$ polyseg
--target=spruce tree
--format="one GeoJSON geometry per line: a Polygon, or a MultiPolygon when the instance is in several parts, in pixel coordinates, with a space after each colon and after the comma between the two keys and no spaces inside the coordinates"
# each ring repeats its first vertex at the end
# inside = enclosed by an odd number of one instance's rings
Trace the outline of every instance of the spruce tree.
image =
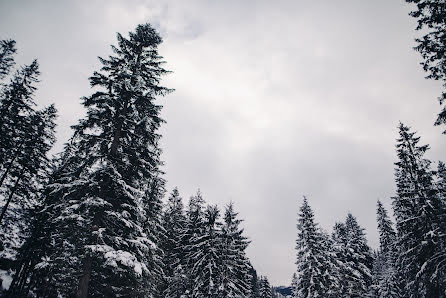
{"type": "Polygon", "coordinates": [[[333,237],[334,247],[337,259],[336,274],[336,279],[339,281],[336,295],[340,297],[362,297],[366,295],[372,282],[372,276],[373,258],[371,250],[367,243],[364,232],[364,229],[359,226],[355,217],[350,212],[347,216],[345,223],[336,223],[334,227],[333,237]]]}
{"type": "Polygon", "coordinates": [[[164,253],[163,259],[164,267],[164,282],[162,286],[162,290],[165,294],[166,297],[177,298],[181,297],[185,290],[184,279],[185,272],[182,266],[184,258],[184,247],[181,242],[182,234],[185,230],[186,220],[182,199],[177,188],[174,188],[165,206],[162,217],[163,219],[162,223],[164,232],[162,239],[162,249],[164,253]]]}
{"type": "Polygon", "coordinates": [[[272,298],[272,292],[270,284],[267,277],[265,276],[260,276],[259,281],[259,298],[272,298]]]}
{"type": "MultiPolygon", "coordinates": [[[[47,181],[47,171],[50,165],[50,161],[47,155],[55,140],[54,133],[55,126],[56,110],[53,105],[37,111],[34,96],[39,74],[38,64],[35,59],[31,64],[20,68],[11,77],[8,83],[2,83],[0,95],[0,269],[11,273],[17,261],[17,252],[30,232],[29,227],[36,206],[40,203],[39,198],[42,187],[47,181]]],[[[4,78],[14,65],[13,54],[15,53],[14,40],[0,41],[0,78],[4,78]]]]}
{"type": "Polygon", "coordinates": [[[387,213],[387,211],[378,199],[377,206],[377,220],[379,236],[380,246],[379,250],[376,252],[373,270],[373,283],[372,287],[375,293],[375,297],[399,297],[400,295],[397,272],[396,273],[395,263],[397,255],[396,238],[396,234],[391,221],[387,213]]]}
{"type": "Polygon", "coordinates": [[[398,234],[398,246],[400,250],[397,261],[397,268],[405,286],[404,295],[408,297],[441,297],[446,287],[445,280],[445,266],[441,261],[442,255],[444,259],[444,247],[446,231],[444,212],[444,203],[436,188],[434,181],[434,174],[430,168],[431,162],[423,157],[428,149],[428,145],[418,146],[419,138],[406,126],[400,123],[399,128],[399,136],[396,147],[398,159],[396,163],[395,176],[397,187],[397,193],[392,199],[398,234]]]}
{"type": "Polygon", "coordinates": [[[308,203],[307,198],[304,197],[303,203],[300,209],[297,227],[298,229],[298,237],[296,241],[297,259],[296,263],[297,267],[297,282],[296,297],[326,297],[329,292],[330,283],[329,276],[330,265],[327,256],[327,252],[323,244],[324,240],[324,236],[318,227],[314,220],[314,215],[312,210],[308,203]]]}
{"type": "Polygon", "coordinates": [[[297,297],[298,293],[298,278],[296,273],[293,273],[292,279],[291,286],[292,297],[297,297]]]}
{"type": "Polygon", "coordinates": [[[250,262],[249,263],[250,271],[249,269],[250,280],[250,293],[248,297],[253,298],[258,298],[260,294],[259,293],[259,281],[256,270],[254,268],[250,262]]]}
{"type": "Polygon", "coordinates": [[[218,221],[219,215],[219,209],[215,206],[208,206],[204,213],[204,220],[201,234],[195,235],[191,242],[190,252],[191,252],[190,258],[193,264],[192,271],[192,297],[207,298],[215,298],[219,297],[218,288],[222,270],[220,250],[221,242],[220,227],[221,223],[218,221]]]}
{"type": "MultiPolygon", "coordinates": [[[[424,70],[428,73],[427,79],[441,80],[446,89],[446,3],[442,0],[406,0],[406,2],[416,4],[416,9],[410,12],[411,16],[417,19],[418,23],[416,30],[422,31],[424,35],[420,38],[416,39],[417,45],[415,48],[421,55],[423,59],[422,65],[424,70]]],[[[435,123],[437,125],[446,124],[446,107],[443,107],[435,123]]],[[[443,105],[446,99],[446,91],[443,91],[439,99],[441,105],[443,105]]]]}
{"type": "Polygon", "coordinates": [[[13,56],[16,52],[15,43],[17,43],[13,40],[8,39],[10,40],[0,40],[0,80],[7,76],[9,73],[11,69],[15,64],[13,56]]]}
{"type": "Polygon", "coordinates": [[[28,284],[19,286],[41,296],[73,296],[80,297],[117,296],[144,297],[156,295],[155,284],[159,274],[159,244],[157,238],[159,231],[150,229],[158,226],[160,205],[157,201],[164,185],[160,178],[159,141],[160,136],[157,131],[163,121],[160,117],[161,106],[155,103],[155,98],[166,94],[171,90],[159,85],[160,78],[168,72],[161,67],[163,63],[157,49],[162,39],[149,24],[138,25],[135,31],[130,33],[128,38],[118,34],[118,46],[112,46],[114,54],[107,59],[100,58],[103,67],[90,78],[91,86],[98,89],[90,96],[83,98],[83,104],[87,110],[87,116],[74,126],[74,134],[64,152],[45,192],[45,205],[41,211],[45,224],[39,225],[35,233],[39,244],[27,246],[36,248],[40,260],[28,271],[31,277],[17,276],[16,281],[28,280],[28,284]]]}
{"type": "Polygon", "coordinates": [[[221,243],[219,252],[221,260],[221,266],[219,282],[219,297],[246,297],[249,292],[250,272],[249,261],[246,255],[245,251],[249,244],[248,240],[243,234],[244,230],[239,226],[243,221],[237,218],[238,213],[234,211],[233,203],[231,203],[225,208],[225,212],[221,229],[221,243]]]}
{"type": "Polygon", "coordinates": [[[202,197],[200,190],[198,190],[196,195],[190,198],[186,212],[186,226],[181,236],[181,249],[184,253],[184,258],[181,258],[182,263],[182,267],[186,273],[185,284],[186,282],[186,295],[192,295],[194,283],[193,282],[194,278],[193,273],[195,264],[193,258],[193,256],[197,249],[196,242],[204,233],[204,205],[205,201],[202,197]]]}

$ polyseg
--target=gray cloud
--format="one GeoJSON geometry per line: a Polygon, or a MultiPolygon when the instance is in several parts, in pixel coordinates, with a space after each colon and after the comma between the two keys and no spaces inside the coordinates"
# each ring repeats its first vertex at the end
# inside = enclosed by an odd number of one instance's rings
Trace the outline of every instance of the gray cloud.
{"type": "Polygon", "coordinates": [[[393,175],[394,149],[398,120],[403,121],[419,131],[423,142],[431,144],[430,159],[442,159],[446,142],[440,128],[432,126],[439,107],[435,99],[440,93],[440,83],[426,80],[419,64],[420,58],[412,49],[415,23],[407,14],[408,7],[399,2],[377,1],[210,1],[63,1],[3,1],[0,5],[0,37],[16,38],[19,48],[19,62],[24,63],[39,57],[43,74],[38,96],[39,104],[55,103],[60,112],[58,132],[58,151],[71,134],[70,127],[83,113],[79,98],[90,93],[87,77],[100,65],[95,57],[110,54],[109,43],[115,43],[115,32],[127,33],[139,23],[149,21],[159,29],[165,40],[160,50],[172,72],[163,82],[177,91],[160,101],[165,105],[163,114],[167,122],[162,131],[166,177],[170,188],[177,185],[185,199],[200,187],[209,202],[221,205],[233,200],[245,222],[246,233],[252,238],[249,254],[260,274],[268,275],[273,284],[288,284],[295,267],[296,214],[303,194],[307,195],[322,227],[329,232],[334,222],[343,219],[348,211],[352,212],[366,229],[370,244],[376,247],[375,203],[379,197],[388,207],[394,190],[393,175]]]}

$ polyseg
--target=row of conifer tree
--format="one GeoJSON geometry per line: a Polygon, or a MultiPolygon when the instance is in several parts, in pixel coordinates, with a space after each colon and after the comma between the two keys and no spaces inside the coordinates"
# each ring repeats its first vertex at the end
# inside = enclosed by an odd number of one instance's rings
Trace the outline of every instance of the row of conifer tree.
{"type": "Polygon", "coordinates": [[[392,205],[396,223],[396,230],[382,202],[377,202],[377,222],[380,246],[375,252],[368,246],[364,231],[352,214],[348,214],[346,220],[335,224],[331,236],[322,231],[315,221],[313,211],[305,197],[298,216],[297,261],[297,271],[293,276],[293,292],[295,297],[446,297],[446,166],[440,161],[436,170],[431,169],[431,161],[423,157],[429,146],[418,144],[420,139],[407,127],[400,123],[396,148],[398,160],[395,164],[396,195],[392,197],[392,205]]]}
{"type": "Polygon", "coordinates": [[[177,188],[173,190],[164,204],[166,190],[162,169],[159,127],[165,121],[160,118],[161,105],[157,103],[157,98],[173,91],[160,85],[160,78],[169,72],[162,67],[164,62],[157,49],[162,40],[149,24],[139,25],[128,37],[117,34],[118,42],[109,58],[99,58],[103,66],[89,78],[93,93],[81,99],[87,113],[73,128],[73,135],[65,146],[63,152],[50,159],[48,153],[54,143],[56,111],[53,105],[38,110],[34,99],[39,73],[37,60],[11,73],[14,68],[15,41],[3,39],[0,43],[0,76],[1,82],[0,105],[0,196],[1,200],[0,267],[2,290],[0,294],[5,297],[263,297],[271,297],[271,288],[266,277],[258,278],[245,252],[249,242],[240,225],[241,221],[231,202],[222,211],[216,206],[207,205],[199,192],[190,199],[185,209],[177,188]]]}
{"type": "MultiPolygon", "coordinates": [[[[345,222],[335,224],[331,236],[324,232],[317,224],[307,199],[305,199],[298,215],[298,237],[296,242],[297,258],[297,271],[293,276],[292,288],[294,297],[446,297],[446,165],[440,161],[434,170],[430,160],[424,156],[430,146],[419,144],[420,138],[408,127],[400,123],[396,149],[398,159],[395,165],[396,194],[391,198],[395,225],[379,200],[377,206],[377,221],[380,245],[374,252],[367,244],[364,232],[353,215],[348,213],[345,222]]],[[[421,64],[427,73],[427,79],[439,80],[446,88],[446,2],[439,0],[405,0],[415,5],[410,15],[418,20],[416,29],[424,35],[416,39],[417,44],[414,49],[420,53],[423,59],[421,64]]],[[[444,89],[439,99],[442,108],[434,125],[446,125],[446,93],[444,89]]]]}

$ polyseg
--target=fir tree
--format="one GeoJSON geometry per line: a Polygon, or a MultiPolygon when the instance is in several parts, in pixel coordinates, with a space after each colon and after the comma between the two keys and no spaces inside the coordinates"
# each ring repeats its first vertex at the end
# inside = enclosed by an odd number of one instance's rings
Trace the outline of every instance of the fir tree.
{"type": "Polygon", "coordinates": [[[204,220],[201,234],[195,235],[191,242],[190,252],[191,252],[190,258],[193,264],[192,271],[192,289],[191,296],[202,298],[206,297],[211,298],[215,298],[219,297],[218,291],[219,279],[221,275],[221,256],[219,255],[221,242],[220,227],[221,223],[218,222],[219,214],[219,209],[215,206],[208,206],[204,213],[204,220]]]}
{"type": "Polygon", "coordinates": [[[221,263],[219,293],[219,297],[246,297],[249,292],[249,283],[250,279],[249,268],[249,261],[246,256],[245,251],[249,244],[249,242],[243,234],[243,229],[239,227],[242,221],[243,220],[238,219],[232,203],[231,203],[226,207],[223,220],[223,224],[221,230],[221,240],[220,253],[221,263]]]}
{"type": "Polygon", "coordinates": [[[183,203],[177,188],[174,188],[163,211],[163,221],[162,223],[164,231],[162,243],[162,249],[164,253],[163,261],[164,265],[164,275],[165,279],[162,287],[167,297],[181,297],[185,290],[184,280],[185,273],[182,266],[184,258],[184,248],[181,243],[182,235],[185,229],[186,222],[186,218],[184,214],[184,208],[183,203]]]}
{"type": "Polygon", "coordinates": [[[8,75],[11,69],[15,64],[13,56],[16,53],[15,42],[14,40],[0,40],[0,80],[4,78],[4,77],[8,75]]]}
{"type": "Polygon", "coordinates": [[[334,248],[337,258],[336,277],[339,282],[339,286],[336,290],[339,297],[362,297],[366,295],[369,289],[372,279],[373,256],[365,238],[364,229],[359,226],[355,217],[350,212],[347,216],[345,223],[336,223],[333,234],[334,248]]]}
{"type": "Polygon", "coordinates": [[[266,276],[260,276],[259,281],[259,298],[272,298],[272,292],[270,284],[266,276]]]}
{"type": "Polygon", "coordinates": [[[190,198],[186,212],[186,226],[181,236],[181,249],[184,253],[184,258],[181,258],[183,268],[186,273],[186,277],[185,281],[187,290],[185,294],[192,295],[193,289],[193,283],[194,275],[193,277],[194,263],[193,256],[197,247],[195,241],[203,235],[204,231],[204,205],[205,201],[202,197],[200,190],[198,190],[196,195],[190,198]]]}
{"type": "Polygon", "coordinates": [[[376,252],[373,270],[373,283],[372,288],[375,293],[374,297],[399,297],[400,295],[398,279],[396,272],[395,263],[397,255],[396,238],[396,234],[393,228],[391,220],[388,216],[387,211],[378,199],[377,206],[377,220],[380,244],[380,249],[376,252]]]}
{"type": "Polygon", "coordinates": [[[259,293],[259,281],[256,270],[254,268],[250,262],[249,264],[249,268],[250,268],[249,272],[250,278],[250,292],[249,297],[252,298],[258,298],[260,294],[259,293]]]}
{"type": "MultiPolygon", "coordinates": [[[[53,105],[41,110],[35,110],[34,95],[39,74],[38,64],[35,59],[31,64],[16,71],[7,84],[1,84],[0,103],[0,269],[11,273],[15,265],[18,250],[29,233],[29,226],[33,216],[33,211],[39,203],[39,193],[47,178],[47,171],[50,164],[47,154],[55,141],[54,132],[55,126],[56,110],[53,105]]],[[[0,78],[6,76],[14,65],[13,55],[15,51],[15,41],[0,41],[0,78]]]]}
{"type": "MultiPolygon", "coordinates": [[[[99,90],[82,100],[88,115],[74,127],[74,134],[61,158],[51,181],[46,190],[45,205],[40,212],[46,220],[45,225],[35,232],[39,245],[28,245],[36,248],[40,259],[29,272],[32,277],[16,276],[16,280],[28,280],[29,284],[21,285],[40,296],[120,296],[143,297],[155,295],[154,285],[159,275],[157,235],[159,231],[149,229],[158,227],[160,207],[158,200],[164,186],[159,176],[160,154],[158,143],[160,135],[156,132],[163,121],[159,115],[161,107],[155,103],[155,97],[164,95],[171,90],[159,85],[160,77],[168,72],[162,68],[162,61],[157,49],[162,40],[150,24],[140,25],[126,38],[118,34],[118,47],[111,46],[115,54],[107,59],[100,58],[103,67],[90,78],[91,85],[99,90]]],[[[23,272],[21,267],[17,272],[23,272]]]]}
{"type": "Polygon", "coordinates": [[[298,278],[296,273],[293,273],[291,285],[292,297],[297,297],[298,293],[298,278]]]}
{"type": "MultiPolygon", "coordinates": [[[[443,86],[446,87],[446,3],[442,0],[406,0],[406,2],[416,4],[416,10],[409,12],[411,16],[417,19],[418,23],[416,30],[421,30],[424,34],[421,38],[417,38],[416,41],[419,44],[414,49],[419,52],[424,60],[422,63],[423,68],[428,74],[427,78],[437,80],[443,81],[443,86]]],[[[446,107],[443,107],[435,123],[437,125],[446,124],[446,107]]],[[[440,97],[439,96],[440,105],[442,105],[446,99],[446,91],[443,91],[440,97]]]]}
{"type": "Polygon", "coordinates": [[[445,241],[446,227],[444,213],[444,202],[440,198],[433,179],[434,175],[430,168],[430,161],[423,157],[428,148],[427,144],[423,146],[418,145],[420,138],[406,126],[401,123],[399,127],[399,137],[396,144],[398,159],[396,163],[395,176],[397,187],[397,193],[393,198],[393,207],[397,225],[399,253],[397,261],[397,267],[405,286],[405,297],[441,297],[446,287],[445,280],[445,266],[440,260],[444,254],[443,250],[445,241]]]}
{"type": "Polygon", "coordinates": [[[325,240],[323,235],[314,220],[314,214],[310,207],[306,198],[304,196],[304,200],[300,210],[297,227],[298,229],[298,237],[296,241],[297,259],[296,263],[297,267],[297,284],[296,297],[325,297],[329,291],[329,264],[325,248],[322,244],[325,240]]]}

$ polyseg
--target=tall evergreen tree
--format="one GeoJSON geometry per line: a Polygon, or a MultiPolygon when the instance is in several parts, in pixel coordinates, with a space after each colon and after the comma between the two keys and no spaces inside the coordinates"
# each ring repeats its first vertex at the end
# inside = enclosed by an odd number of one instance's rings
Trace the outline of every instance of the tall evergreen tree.
{"type": "Polygon", "coordinates": [[[441,297],[446,287],[445,268],[444,262],[440,262],[440,258],[444,255],[444,247],[446,231],[446,225],[444,213],[444,201],[441,200],[433,180],[434,175],[430,168],[430,161],[423,157],[428,148],[427,144],[423,146],[418,145],[420,138],[406,126],[400,123],[399,128],[399,136],[396,147],[398,159],[396,163],[395,176],[397,187],[397,193],[393,198],[393,207],[396,220],[398,235],[398,244],[400,251],[397,262],[397,268],[404,281],[405,287],[405,297],[441,297]]]}
{"type": "Polygon", "coordinates": [[[336,223],[334,227],[333,238],[337,261],[336,273],[336,277],[339,281],[339,288],[336,289],[338,297],[364,297],[367,293],[372,280],[372,276],[373,258],[371,250],[367,243],[364,232],[364,229],[359,226],[355,217],[350,212],[347,216],[345,223],[336,223]]]}
{"type": "Polygon", "coordinates": [[[250,262],[249,265],[250,269],[249,274],[251,278],[250,281],[250,292],[249,297],[252,298],[258,298],[260,294],[259,293],[259,281],[256,270],[254,268],[250,262]]]}
{"type": "Polygon", "coordinates": [[[201,194],[200,190],[198,190],[196,195],[190,198],[186,212],[186,226],[181,236],[181,249],[184,253],[184,258],[181,258],[182,263],[182,267],[186,273],[185,284],[186,282],[186,295],[192,295],[193,287],[193,276],[194,262],[192,258],[196,248],[196,244],[195,242],[204,232],[204,206],[205,202],[201,194]]]}
{"type": "MultiPolygon", "coordinates": [[[[13,74],[9,82],[1,84],[0,101],[0,270],[5,271],[7,275],[11,273],[16,262],[17,252],[29,233],[29,226],[32,216],[32,212],[39,202],[38,198],[40,190],[47,179],[47,171],[50,164],[47,154],[55,140],[54,134],[56,111],[53,105],[37,111],[34,96],[39,74],[38,64],[35,59],[30,65],[22,67],[13,74]]],[[[15,42],[11,40],[0,41],[0,79],[5,77],[11,70],[14,65],[15,42]]]]}
{"type": "Polygon", "coordinates": [[[268,278],[265,276],[260,276],[259,281],[259,298],[272,298],[272,291],[268,278]]]}
{"type": "Polygon", "coordinates": [[[166,297],[176,298],[180,298],[185,291],[185,282],[184,277],[185,273],[182,266],[184,258],[184,247],[181,242],[182,238],[182,234],[185,230],[186,220],[182,199],[177,188],[174,189],[169,197],[163,212],[163,220],[164,234],[162,240],[162,249],[164,253],[164,273],[165,279],[162,287],[166,297]]]}
{"type": "MultiPolygon", "coordinates": [[[[416,30],[421,30],[425,34],[420,38],[416,38],[417,46],[414,48],[421,54],[424,59],[422,63],[423,68],[428,74],[427,78],[442,81],[446,89],[446,3],[442,0],[406,0],[406,2],[416,4],[416,9],[409,14],[418,20],[418,25],[416,30]]],[[[446,107],[443,107],[436,121],[435,125],[446,124],[446,107]]],[[[441,105],[443,105],[446,99],[446,91],[443,91],[439,99],[441,105]]]]}
{"type": "Polygon", "coordinates": [[[297,227],[298,229],[298,237],[296,241],[297,259],[297,284],[296,297],[326,297],[329,292],[329,271],[330,267],[327,256],[327,252],[322,244],[325,240],[323,235],[314,220],[314,215],[312,210],[308,203],[307,198],[304,197],[303,203],[300,209],[297,227]]]}
{"type": "Polygon", "coordinates": [[[396,238],[396,234],[393,228],[392,223],[387,213],[387,211],[378,199],[377,206],[377,220],[380,244],[380,247],[376,254],[373,269],[373,283],[372,288],[374,292],[374,297],[399,297],[400,295],[398,279],[396,272],[395,263],[397,255],[396,238]]]}
{"type": "Polygon", "coordinates": [[[204,220],[201,234],[195,235],[191,242],[190,252],[192,252],[190,258],[193,264],[192,271],[192,287],[191,296],[199,298],[215,298],[219,297],[218,288],[221,275],[221,256],[219,255],[221,243],[220,227],[221,223],[218,222],[219,214],[219,209],[215,206],[208,206],[204,213],[204,220]]]}
{"type": "Polygon", "coordinates": [[[298,278],[296,273],[293,273],[291,285],[292,297],[297,297],[298,293],[298,278]]]}
{"type": "Polygon", "coordinates": [[[237,218],[238,214],[234,210],[233,203],[231,203],[225,208],[225,212],[221,229],[221,241],[220,250],[221,266],[219,282],[219,297],[246,297],[249,293],[250,272],[249,261],[246,255],[245,251],[249,244],[248,240],[243,234],[244,230],[239,226],[243,221],[237,218]]]}
{"type": "MultiPolygon", "coordinates": [[[[118,34],[118,46],[111,46],[115,54],[107,59],[100,58],[103,67],[90,78],[91,85],[99,90],[82,100],[88,115],[74,127],[74,134],[62,157],[45,194],[45,205],[42,211],[46,220],[43,232],[35,231],[39,242],[40,261],[30,271],[31,277],[16,276],[16,280],[28,280],[28,284],[20,286],[42,296],[74,296],[78,297],[117,296],[145,297],[154,295],[153,280],[158,266],[154,264],[158,248],[155,241],[158,231],[150,231],[150,227],[157,226],[159,208],[153,198],[159,194],[163,184],[159,179],[160,151],[158,144],[160,136],[157,131],[163,120],[159,117],[161,106],[155,103],[155,97],[164,95],[171,90],[159,85],[160,77],[168,72],[162,68],[162,61],[157,49],[162,40],[150,24],[140,25],[126,38],[118,34]]],[[[24,271],[19,267],[19,273],[24,271]]]]}

